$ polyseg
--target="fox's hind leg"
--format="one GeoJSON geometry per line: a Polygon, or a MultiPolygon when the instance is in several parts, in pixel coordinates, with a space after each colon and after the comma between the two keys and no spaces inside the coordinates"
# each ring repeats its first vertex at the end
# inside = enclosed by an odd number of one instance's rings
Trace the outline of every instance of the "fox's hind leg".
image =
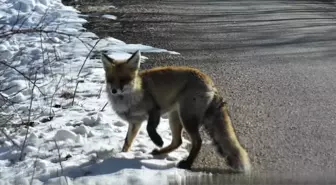
{"type": "Polygon", "coordinates": [[[192,146],[189,155],[186,159],[179,162],[178,165],[179,168],[190,169],[200,150],[201,149],[202,141],[199,130],[207,106],[211,99],[211,94],[204,94],[200,93],[200,94],[195,93],[195,90],[191,90],[190,92],[186,92],[187,96],[184,96],[181,100],[179,106],[179,115],[183,126],[185,130],[188,134],[191,140],[191,144],[192,146]]]}
{"type": "Polygon", "coordinates": [[[178,163],[178,167],[184,169],[190,169],[200,150],[201,149],[202,141],[199,131],[199,126],[198,128],[199,122],[200,120],[196,117],[185,117],[182,113],[181,117],[185,131],[187,132],[191,140],[192,147],[187,158],[188,159],[183,160],[178,163]]]}
{"type": "Polygon", "coordinates": [[[182,131],[182,125],[178,114],[177,111],[174,111],[169,114],[169,123],[172,134],[172,140],[171,144],[161,149],[154,149],[152,152],[153,155],[158,155],[168,153],[174,150],[179,147],[182,143],[182,135],[181,137],[182,131]]]}

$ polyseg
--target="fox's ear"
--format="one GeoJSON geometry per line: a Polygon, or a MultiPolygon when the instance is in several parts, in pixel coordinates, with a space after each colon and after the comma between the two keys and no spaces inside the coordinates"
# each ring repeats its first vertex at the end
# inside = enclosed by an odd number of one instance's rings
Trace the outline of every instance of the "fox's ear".
{"type": "Polygon", "coordinates": [[[132,68],[136,69],[139,69],[140,65],[140,59],[141,57],[140,50],[138,50],[127,60],[128,66],[129,64],[132,68]]]}
{"type": "Polygon", "coordinates": [[[104,69],[107,69],[114,66],[115,65],[114,60],[107,55],[108,54],[102,53],[101,52],[101,57],[104,67],[104,69]]]}

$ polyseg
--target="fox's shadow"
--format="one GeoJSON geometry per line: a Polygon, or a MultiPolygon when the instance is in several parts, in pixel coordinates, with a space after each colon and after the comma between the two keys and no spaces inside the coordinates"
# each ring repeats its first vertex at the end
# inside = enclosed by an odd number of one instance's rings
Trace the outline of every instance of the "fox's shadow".
{"type": "MultiPolygon", "coordinates": [[[[87,162],[82,164],[78,166],[69,166],[63,168],[62,172],[58,171],[45,175],[40,176],[38,179],[44,182],[48,181],[49,179],[61,176],[66,176],[72,178],[76,178],[86,176],[94,176],[98,175],[111,174],[126,169],[142,169],[140,168],[145,167],[148,169],[162,170],[176,167],[173,161],[171,164],[161,166],[156,164],[152,162],[146,162],[147,158],[136,158],[132,159],[120,158],[111,157],[103,160],[102,162],[87,162]]],[[[147,159],[150,161],[157,159],[160,159],[160,157],[156,157],[152,159],[147,159]]]]}
{"type": "Polygon", "coordinates": [[[134,159],[116,158],[108,158],[110,159],[105,159],[105,160],[99,163],[95,163],[90,165],[84,166],[81,167],[82,170],[86,172],[85,173],[84,175],[90,175],[90,176],[94,175],[111,174],[119,171],[125,169],[141,169],[142,164],[141,161],[143,159],[134,159]]]}
{"type": "MultiPolygon", "coordinates": [[[[132,159],[111,157],[103,159],[103,161],[99,162],[89,161],[80,165],[76,166],[70,166],[62,168],[62,172],[58,171],[45,175],[40,176],[38,179],[44,182],[48,181],[49,179],[61,176],[64,176],[72,178],[76,178],[86,176],[92,176],[108,174],[112,174],[122,170],[131,169],[142,169],[142,167],[146,167],[148,169],[163,170],[172,168],[176,168],[177,161],[172,161],[169,163],[164,165],[156,164],[155,161],[168,157],[165,154],[160,156],[156,156],[152,159],[144,158],[140,158],[142,157],[132,159]]],[[[232,174],[232,171],[224,169],[210,168],[193,168],[189,171],[194,172],[208,172],[218,174],[232,174]]]]}

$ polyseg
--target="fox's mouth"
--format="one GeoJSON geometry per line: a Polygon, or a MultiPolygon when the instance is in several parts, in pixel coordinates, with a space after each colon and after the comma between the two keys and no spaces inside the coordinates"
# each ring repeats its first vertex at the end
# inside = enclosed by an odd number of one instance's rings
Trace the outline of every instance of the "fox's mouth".
{"type": "Polygon", "coordinates": [[[122,100],[123,100],[124,96],[122,95],[118,95],[117,97],[122,100]]]}

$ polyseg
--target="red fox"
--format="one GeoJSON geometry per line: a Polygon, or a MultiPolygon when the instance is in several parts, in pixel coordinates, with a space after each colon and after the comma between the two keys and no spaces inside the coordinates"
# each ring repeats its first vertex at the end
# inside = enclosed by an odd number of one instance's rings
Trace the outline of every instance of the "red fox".
{"type": "Polygon", "coordinates": [[[129,123],[128,130],[122,150],[122,152],[128,152],[139,130],[142,123],[147,119],[147,131],[150,138],[156,145],[161,147],[163,143],[162,139],[156,131],[161,115],[169,113],[169,124],[172,134],[172,139],[171,144],[160,149],[155,149],[151,152],[154,155],[166,154],[178,148],[182,143],[182,128],[186,131],[190,137],[192,146],[188,157],[177,164],[177,168],[190,169],[201,148],[202,141],[199,130],[202,124],[212,139],[220,155],[226,158],[228,164],[234,171],[246,173],[251,171],[251,166],[247,151],[241,145],[236,136],[231,121],[227,105],[223,100],[210,77],[195,68],[183,67],[161,67],[140,71],[140,51],[136,51],[129,59],[121,61],[117,61],[102,53],[102,61],[104,66],[106,81],[106,89],[108,97],[114,111],[123,119],[129,123]]]}

